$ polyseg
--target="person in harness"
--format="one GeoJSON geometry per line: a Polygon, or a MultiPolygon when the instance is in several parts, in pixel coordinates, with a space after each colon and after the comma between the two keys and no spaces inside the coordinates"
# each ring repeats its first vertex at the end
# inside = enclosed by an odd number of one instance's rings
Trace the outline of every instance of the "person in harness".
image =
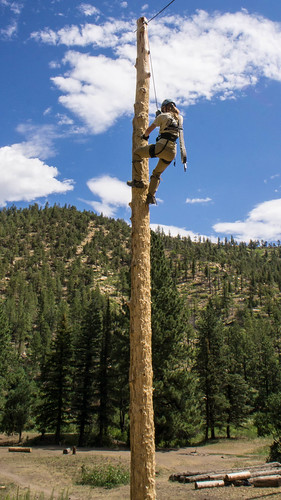
{"type": "Polygon", "coordinates": [[[183,120],[181,115],[174,102],[169,99],[165,99],[161,106],[161,112],[157,112],[156,117],[152,124],[145,131],[142,138],[148,141],[150,133],[157,127],[160,127],[159,134],[156,140],[156,144],[146,145],[135,150],[133,154],[133,180],[126,183],[132,188],[142,188],[146,187],[142,179],[142,158],[152,158],[157,157],[159,160],[151,175],[146,204],[156,204],[156,200],[155,195],[160,182],[160,176],[176,156],[177,149],[176,142],[179,136],[180,140],[180,144],[182,163],[186,164],[186,153],[183,136],[183,120]]]}

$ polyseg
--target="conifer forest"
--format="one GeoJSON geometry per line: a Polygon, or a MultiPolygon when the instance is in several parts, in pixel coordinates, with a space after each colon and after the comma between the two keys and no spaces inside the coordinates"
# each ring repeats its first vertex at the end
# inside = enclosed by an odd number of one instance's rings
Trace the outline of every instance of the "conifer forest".
{"type": "MultiPolygon", "coordinates": [[[[130,278],[130,227],[122,220],[114,220],[69,206],[39,206],[35,204],[25,208],[4,208],[0,211],[1,285],[0,320],[0,432],[21,437],[23,431],[33,431],[59,444],[65,434],[72,434],[78,446],[109,446],[115,442],[129,443],[129,320],[130,278]]],[[[248,244],[235,242],[232,238],[212,243],[205,239],[192,242],[190,238],[170,237],[159,231],[151,233],[151,277],[155,434],[157,446],[187,446],[192,439],[213,439],[218,435],[231,438],[238,429],[254,426],[258,435],[280,436],[281,426],[281,242],[252,241],[248,244]]]]}

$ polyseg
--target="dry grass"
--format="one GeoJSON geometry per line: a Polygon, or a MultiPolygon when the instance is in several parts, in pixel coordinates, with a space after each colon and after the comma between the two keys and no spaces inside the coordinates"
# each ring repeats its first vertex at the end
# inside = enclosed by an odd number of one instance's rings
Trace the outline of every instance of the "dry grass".
{"type": "MultiPolygon", "coordinates": [[[[13,500],[19,486],[21,494],[27,493],[30,487],[30,500],[40,499],[50,500],[54,490],[53,498],[59,500],[62,493],[70,492],[67,498],[74,500],[106,499],[119,500],[130,500],[129,485],[119,487],[109,490],[102,488],[94,488],[80,484],[82,466],[91,469],[95,464],[100,468],[107,464],[122,464],[128,467],[130,460],[130,454],[128,450],[110,450],[78,449],[76,455],[63,455],[63,448],[51,446],[33,448],[31,453],[9,453],[7,446],[0,446],[0,484],[6,485],[6,490],[0,490],[0,499],[4,499],[8,493],[13,500]]],[[[257,488],[251,487],[229,488],[217,488],[213,490],[195,490],[194,485],[175,483],[169,481],[169,476],[174,473],[189,471],[200,471],[219,470],[234,467],[241,467],[245,468],[249,465],[265,463],[270,440],[262,439],[239,439],[229,441],[224,439],[206,446],[190,447],[177,450],[158,451],[156,455],[157,473],[156,481],[157,493],[157,500],[194,500],[257,499],[268,498],[274,500],[281,500],[281,488],[257,488]]]]}

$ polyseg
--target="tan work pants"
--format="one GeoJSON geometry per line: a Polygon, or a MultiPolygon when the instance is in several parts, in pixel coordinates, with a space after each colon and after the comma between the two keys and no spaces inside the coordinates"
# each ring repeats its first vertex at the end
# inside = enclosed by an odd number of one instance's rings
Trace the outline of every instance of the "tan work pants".
{"type": "MultiPolygon", "coordinates": [[[[155,145],[155,156],[159,158],[159,160],[155,168],[152,173],[149,186],[149,192],[153,197],[156,192],[160,182],[160,176],[168,166],[172,162],[176,155],[176,142],[171,141],[167,141],[167,139],[160,139],[155,145]]],[[[151,145],[146,145],[135,150],[133,154],[133,180],[140,181],[144,179],[143,170],[143,165],[142,158],[151,158],[150,151],[151,145]]]]}

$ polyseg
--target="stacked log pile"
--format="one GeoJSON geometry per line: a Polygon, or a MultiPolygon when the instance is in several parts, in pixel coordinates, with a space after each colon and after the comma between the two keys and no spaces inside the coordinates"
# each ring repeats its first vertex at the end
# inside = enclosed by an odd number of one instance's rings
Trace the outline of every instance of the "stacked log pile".
{"type": "Polygon", "coordinates": [[[240,468],[228,470],[212,471],[204,473],[194,472],[189,472],[176,474],[172,474],[169,479],[172,481],[178,481],[182,483],[195,483],[195,489],[198,489],[231,486],[243,486],[266,487],[277,487],[281,486],[281,464],[278,462],[273,462],[255,466],[250,466],[245,470],[240,468]]]}

